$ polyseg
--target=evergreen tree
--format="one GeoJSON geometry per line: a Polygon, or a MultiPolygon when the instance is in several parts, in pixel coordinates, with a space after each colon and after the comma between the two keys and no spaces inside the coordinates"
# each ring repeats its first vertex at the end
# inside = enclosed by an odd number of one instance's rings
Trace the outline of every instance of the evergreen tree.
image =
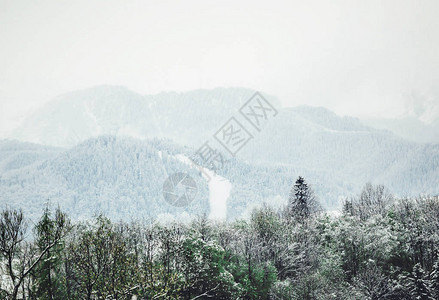
{"type": "Polygon", "coordinates": [[[430,285],[430,287],[432,295],[435,299],[439,299],[439,258],[434,264],[433,269],[430,275],[431,280],[430,285]]]}
{"type": "Polygon", "coordinates": [[[303,177],[299,176],[294,185],[290,193],[289,200],[289,210],[290,216],[299,221],[302,222],[309,218],[313,214],[317,212],[319,207],[314,194],[312,190],[305,181],[303,177]]]}
{"type": "Polygon", "coordinates": [[[350,200],[346,199],[343,204],[343,208],[342,209],[343,215],[354,215],[353,207],[353,203],[352,200],[350,200]]]}
{"type": "Polygon", "coordinates": [[[32,273],[35,281],[35,295],[40,299],[65,299],[65,279],[62,275],[62,260],[61,256],[64,248],[62,238],[65,233],[68,222],[66,216],[58,209],[55,214],[55,218],[52,218],[49,208],[47,206],[40,220],[36,226],[36,245],[41,252],[48,248],[43,257],[32,273]]]}
{"type": "Polygon", "coordinates": [[[429,283],[426,275],[420,264],[419,263],[414,266],[411,276],[408,279],[408,289],[413,299],[420,300],[433,300],[434,298],[432,297],[428,287],[429,283]]]}

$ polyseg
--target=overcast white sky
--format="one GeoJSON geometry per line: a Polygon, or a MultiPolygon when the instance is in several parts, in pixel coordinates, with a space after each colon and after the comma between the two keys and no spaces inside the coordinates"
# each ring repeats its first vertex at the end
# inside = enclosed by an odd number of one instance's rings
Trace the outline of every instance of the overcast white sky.
{"type": "Polygon", "coordinates": [[[142,94],[173,90],[177,91],[224,86],[245,86],[278,96],[285,105],[309,104],[325,106],[341,114],[381,116],[393,117],[402,114],[410,104],[410,94],[439,106],[439,1],[383,1],[352,1],[211,1],[207,0],[163,1],[90,1],[38,1],[0,0],[0,133],[9,129],[23,114],[62,93],[101,84],[122,85],[142,94]]]}

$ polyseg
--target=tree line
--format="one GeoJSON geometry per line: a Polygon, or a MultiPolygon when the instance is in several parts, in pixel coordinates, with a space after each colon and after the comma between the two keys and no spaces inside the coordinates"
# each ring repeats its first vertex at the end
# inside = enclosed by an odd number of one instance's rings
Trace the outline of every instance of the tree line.
{"type": "Polygon", "coordinates": [[[439,199],[435,197],[412,199],[396,199],[381,185],[367,184],[359,195],[345,201],[342,212],[336,215],[325,213],[321,208],[312,190],[301,176],[291,190],[288,205],[279,211],[266,206],[254,210],[250,218],[227,223],[210,221],[204,215],[188,223],[161,224],[156,222],[114,222],[100,214],[91,220],[73,223],[59,208],[53,211],[47,206],[38,222],[31,229],[21,210],[5,209],[0,214],[0,299],[439,299],[439,199]]]}

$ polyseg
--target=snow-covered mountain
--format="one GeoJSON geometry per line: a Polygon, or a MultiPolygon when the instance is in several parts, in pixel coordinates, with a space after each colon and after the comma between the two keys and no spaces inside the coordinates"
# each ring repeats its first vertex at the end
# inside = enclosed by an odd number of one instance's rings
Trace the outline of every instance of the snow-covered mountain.
{"type": "MultiPolygon", "coordinates": [[[[154,95],[141,96],[122,87],[106,86],[100,86],[63,95],[50,102],[24,122],[10,137],[16,139],[40,144],[65,147],[73,146],[89,138],[104,135],[121,135],[139,138],[168,138],[184,145],[191,143],[199,143],[212,133],[215,127],[222,125],[255,91],[240,88],[205,90],[197,90],[192,92],[182,93],[171,92],[154,95]]],[[[270,101],[276,105],[277,100],[269,96],[270,101]]]]}
{"type": "Polygon", "coordinates": [[[0,141],[0,204],[24,209],[28,217],[38,217],[48,201],[53,205],[59,205],[75,219],[87,218],[101,212],[114,219],[131,219],[154,218],[161,215],[197,215],[206,214],[216,217],[233,219],[244,214],[256,205],[272,199],[279,201],[286,198],[291,183],[288,179],[290,172],[285,168],[275,168],[269,169],[265,167],[251,166],[235,160],[230,166],[222,171],[224,177],[217,175],[208,183],[199,170],[186,162],[194,149],[177,146],[169,142],[154,140],[145,141],[111,136],[104,136],[88,140],[67,150],[14,141],[0,141]],[[186,207],[175,207],[166,202],[163,193],[163,185],[168,176],[178,172],[185,172],[195,180],[198,191],[194,200],[186,207]],[[211,204],[217,197],[216,190],[225,184],[228,190],[220,206],[226,212],[211,211],[219,207],[211,204]]]}
{"type": "Polygon", "coordinates": [[[362,118],[361,121],[368,126],[370,126],[375,128],[388,130],[392,132],[405,139],[420,143],[426,143],[439,144],[439,118],[428,123],[424,122],[418,117],[408,116],[409,117],[395,118],[391,119],[379,118],[362,118]]]}
{"type": "Polygon", "coordinates": [[[392,118],[368,117],[364,116],[360,119],[367,125],[376,128],[389,130],[398,135],[406,139],[420,143],[424,143],[439,144],[439,102],[437,96],[435,98],[434,94],[438,95],[437,91],[429,96],[422,95],[414,92],[406,96],[404,109],[396,116],[392,118]]]}
{"type": "MultiPolygon", "coordinates": [[[[17,129],[12,137],[22,141],[41,143],[45,146],[6,142],[1,143],[5,157],[0,160],[2,203],[7,203],[7,197],[15,198],[11,203],[41,203],[43,197],[62,201],[76,210],[78,215],[99,209],[124,218],[140,211],[145,217],[160,213],[176,213],[175,208],[164,206],[161,188],[169,169],[178,171],[187,169],[187,165],[173,156],[182,154],[190,156],[206,141],[212,141],[213,134],[232,116],[242,121],[254,137],[234,158],[227,156],[228,161],[218,173],[232,184],[228,202],[228,217],[233,218],[242,214],[253,205],[266,201],[284,201],[295,178],[301,174],[313,185],[324,206],[330,209],[337,207],[341,198],[357,193],[367,181],[384,184],[398,196],[414,196],[424,193],[439,194],[439,145],[410,142],[387,131],[366,126],[357,118],[341,117],[326,109],[306,106],[282,108],[275,97],[264,95],[278,111],[277,115],[269,120],[259,133],[241,118],[237,110],[254,94],[252,90],[240,88],[201,90],[184,93],[164,93],[146,96],[139,95],[124,88],[104,86],[80,91],[61,96],[26,121],[17,129]],[[168,153],[171,160],[163,162],[157,153],[168,153]],[[32,188],[34,182],[39,188],[32,188]],[[133,204],[125,206],[124,202],[133,204]]],[[[193,212],[208,212],[208,186],[205,185],[204,201],[188,209],[193,212]]]]}

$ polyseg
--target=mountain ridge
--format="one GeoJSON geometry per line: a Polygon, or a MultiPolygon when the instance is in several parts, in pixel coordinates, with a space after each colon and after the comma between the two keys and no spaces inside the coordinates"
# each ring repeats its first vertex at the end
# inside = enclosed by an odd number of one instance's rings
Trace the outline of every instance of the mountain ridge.
{"type": "MultiPolygon", "coordinates": [[[[143,96],[130,93],[128,89],[120,88],[112,95],[112,87],[97,88],[89,95],[72,93],[67,99],[68,106],[62,101],[52,108],[49,104],[44,113],[30,119],[27,126],[21,127],[21,138],[29,140],[35,139],[43,144],[63,145],[65,148],[53,148],[60,155],[57,162],[47,159],[58,166],[63,165],[63,173],[81,173],[93,164],[96,172],[88,174],[93,185],[86,187],[80,182],[83,178],[72,179],[75,184],[68,187],[69,180],[39,164],[40,170],[45,170],[50,178],[43,184],[56,188],[59,184],[66,195],[77,194],[86,208],[86,197],[94,197],[87,189],[93,190],[125,197],[128,192],[122,187],[116,192],[111,185],[112,176],[124,173],[120,180],[131,181],[149,188],[155,204],[161,196],[157,183],[139,181],[116,162],[114,170],[106,165],[105,157],[110,161],[114,161],[113,155],[120,155],[131,168],[137,170],[136,160],[131,152],[138,148],[144,147],[151,150],[151,140],[160,146],[155,152],[177,148],[188,157],[207,141],[231,162],[217,172],[233,184],[230,196],[231,219],[242,215],[255,198],[255,204],[286,197],[294,179],[301,174],[314,185],[317,193],[326,208],[333,209],[340,207],[341,200],[359,192],[366,181],[388,186],[397,196],[415,196],[421,193],[439,194],[439,145],[413,143],[385,130],[381,130],[366,126],[357,118],[339,116],[326,108],[303,106],[292,108],[276,107],[278,114],[267,121],[259,133],[237,111],[255,92],[249,89],[222,89],[195,91],[184,93],[166,93],[159,96],[143,96]],[[231,117],[236,117],[254,137],[233,157],[212,137],[231,117]],[[116,139],[115,149],[106,148],[105,152],[97,141],[116,139]],[[71,157],[65,155],[76,151],[81,154],[77,158],[81,168],[76,170],[71,157]],[[94,156],[90,156],[89,151],[99,153],[94,164],[90,162],[94,156]],[[96,173],[98,169],[106,167],[108,173],[96,173]],[[129,99],[120,99],[120,95],[130,95],[129,99]],[[119,153],[125,146],[127,153],[119,153]],[[99,179],[104,174],[111,176],[99,179]]],[[[14,177],[14,185],[30,176],[40,176],[19,171],[28,164],[32,174],[32,161],[45,157],[39,149],[36,154],[19,153],[8,164],[10,170],[2,170],[2,179],[14,177]],[[15,164],[17,171],[10,169],[15,164]],[[24,156],[22,164],[19,158],[24,156]]],[[[158,170],[150,170],[153,180],[164,182],[163,166],[171,162],[160,163],[151,157],[148,164],[141,166],[147,171],[153,166],[158,170]]],[[[170,163],[175,170],[187,168],[179,163],[170,163]]],[[[7,180],[1,188],[12,194],[8,187],[12,182],[7,180]]],[[[266,95],[267,100],[276,104],[276,99],[266,95]]],[[[138,193],[132,199],[140,199],[138,193]]]]}

